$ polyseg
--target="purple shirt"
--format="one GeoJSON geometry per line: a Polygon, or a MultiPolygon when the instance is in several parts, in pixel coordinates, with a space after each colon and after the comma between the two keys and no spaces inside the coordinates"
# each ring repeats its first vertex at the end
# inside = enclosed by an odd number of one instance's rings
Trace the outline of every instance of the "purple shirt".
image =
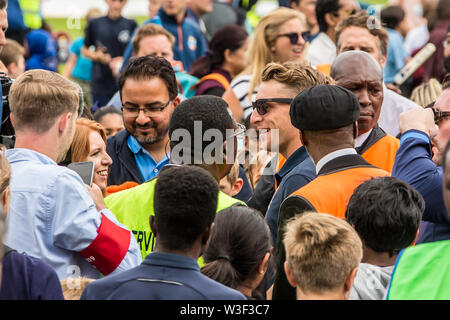
{"type": "MultiPolygon", "coordinates": [[[[220,94],[220,98],[225,90],[226,90],[224,86],[219,82],[215,80],[209,79],[203,81],[197,86],[196,95],[213,94],[212,92],[209,93],[207,92],[213,89],[222,89],[223,91],[221,95],[220,94]]],[[[217,73],[225,77],[229,84],[230,83],[232,79],[230,74],[226,71],[222,69],[213,69],[210,74],[215,73],[217,73]]]]}

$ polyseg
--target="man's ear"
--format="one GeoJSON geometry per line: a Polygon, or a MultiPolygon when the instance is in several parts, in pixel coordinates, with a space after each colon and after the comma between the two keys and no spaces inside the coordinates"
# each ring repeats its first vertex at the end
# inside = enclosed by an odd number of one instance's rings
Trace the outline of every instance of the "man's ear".
{"type": "Polygon", "coordinates": [[[241,190],[243,186],[243,182],[244,182],[242,178],[238,178],[235,183],[231,191],[231,195],[232,197],[238,194],[241,190]]]}
{"type": "Polygon", "coordinates": [[[204,232],[201,237],[202,237],[202,245],[206,247],[206,244],[207,246],[209,240],[212,233],[212,232],[214,225],[214,221],[204,232]]]}
{"type": "Polygon", "coordinates": [[[387,56],[382,56],[379,60],[380,65],[382,69],[384,69],[386,64],[387,58],[387,56]]]}
{"type": "Polygon", "coordinates": [[[179,96],[177,94],[177,96],[173,101],[173,105],[175,109],[179,104],[180,104],[181,100],[179,96]]]}
{"type": "Polygon", "coordinates": [[[287,261],[285,261],[284,265],[284,269],[286,276],[287,279],[289,283],[292,287],[297,287],[297,284],[291,272],[287,261]]]}
{"type": "Polygon", "coordinates": [[[354,280],[358,270],[358,267],[355,267],[349,274],[346,279],[344,285],[344,296],[346,300],[347,300],[350,294],[350,292],[352,288],[354,280]]]}
{"type": "Polygon", "coordinates": [[[353,135],[355,140],[356,138],[359,134],[358,126],[358,122],[356,121],[355,120],[353,127],[353,135]]]}
{"type": "Polygon", "coordinates": [[[14,122],[14,118],[12,112],[10,112],[10,115],[9,115],[12,126],[15,127],[14,122]]]}
{"type": "Polygon", "coordinates": [[[60,134],[64,133],[70,125],[70,121],[71,122],[74,115],[74,114],[70,112],[66,112],[61,115],[58,120],[58,129],[60,134]]]}
{"type": "Polygon", "coordinates": [[[153,233],[155,239],[157,236],[157,232],[158,232],[155,222],[155,217],[152,215],[150,215],[149,220],[150,227],[151,229],[152,234],[153,233]]]}

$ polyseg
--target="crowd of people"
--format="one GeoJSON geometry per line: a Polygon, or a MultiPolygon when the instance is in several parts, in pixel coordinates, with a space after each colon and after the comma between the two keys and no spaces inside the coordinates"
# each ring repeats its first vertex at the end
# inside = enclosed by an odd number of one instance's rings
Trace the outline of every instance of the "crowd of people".
{"type": "Polygon", "coordinates": [[[0,69],[2,76],[0,175],[0,299],[35,300],[361,300],[450,299],[450,0],[391,0],[380,11],[355,0],[227,1],[199,0],[149,0],[148,19],[141,24],[121,14],[130,0],[106,0],[107,13],[95,8],[87,9],[84,36],[73,40],[67,60],[62,59],[62,46],[40,15],[38,1],[0,0],[0,69]],[[435,52],[420,63],[408,79],[399,83],[396,76],[431,43],[435,52]],[[72,164],[91,164],[90,171],[80,173],[72,164]],[[261,1],[277,7],[267,13],[260,9],[261,1]]]}

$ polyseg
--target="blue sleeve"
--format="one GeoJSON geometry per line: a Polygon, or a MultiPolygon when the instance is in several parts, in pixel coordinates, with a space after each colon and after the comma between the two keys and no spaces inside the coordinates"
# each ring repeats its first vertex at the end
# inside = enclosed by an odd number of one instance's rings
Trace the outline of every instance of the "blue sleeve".
{"type": "Polygon", "coordinates": [[[271,232],[272,239],[274,248],[276,246],[278,231],[278,224],[279,210],[282,202],[293,193],[310,182],[312,180],[304,175],[296,174],[285,176],[280,185],[277,189],[269,205],[265,218],[271,232]]]}
{"type": "Polygon", "coordinates": [[[437,223],[450,223],[447,214],[443,198],[442,188],[443,170],[441,166],[436,166],[432,160],[431,146],[428,137],[425,133],[415,130],[409,130],[402,136],[399,148],[396,155],[392,173],[392,176],[396,177],[408,183],[420,193],[424,199],[426,205],[422,220],[437,223]]]}
{"type": "Polygon", "coordinates": [[[88,48],[93,45],[97,45],[95,43],[95,39],[93,39],[93,35],[92,28],[93,30],[93,25],[92,20],[87,26],[85,30],[84,45],[85,46],[88,48]]]}
{"type": "Polygon", "coordinates": [[[64,297],[60,281],[55,270],[50,266],[44,262],[38,259],[34,259],[32,271],[33,278],[31,282],[31,292],[35,295],[32,299],[41,300],[64,300],[64,297]]]}
{"type": "Polygon", "coordinates": [[[78,57],[81,55],[81,49],[84,43],[84,39],[82,38],[77,38],[72,44],[70,48],[70,52],[74,54],[78,57]]]}

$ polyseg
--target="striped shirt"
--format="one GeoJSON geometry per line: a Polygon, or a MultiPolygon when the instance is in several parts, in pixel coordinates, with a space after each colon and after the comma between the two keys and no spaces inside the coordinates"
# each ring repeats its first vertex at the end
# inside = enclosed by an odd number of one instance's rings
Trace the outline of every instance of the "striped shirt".
{"type": "MultiPolygon", "coordinates": [[[[252,102],[248,98],[248,93],[250,89],[250,83],[252,75],[250,74],[248,75],[241,75],[234,78],[231,83],[231,87],[233,91],[239,100],[244,112],[244,119],[251,115],[252,111],[252,102]]],[[[253,91],[252,99],[254,102],[258,89],[256,87],[253,91]]]]}

